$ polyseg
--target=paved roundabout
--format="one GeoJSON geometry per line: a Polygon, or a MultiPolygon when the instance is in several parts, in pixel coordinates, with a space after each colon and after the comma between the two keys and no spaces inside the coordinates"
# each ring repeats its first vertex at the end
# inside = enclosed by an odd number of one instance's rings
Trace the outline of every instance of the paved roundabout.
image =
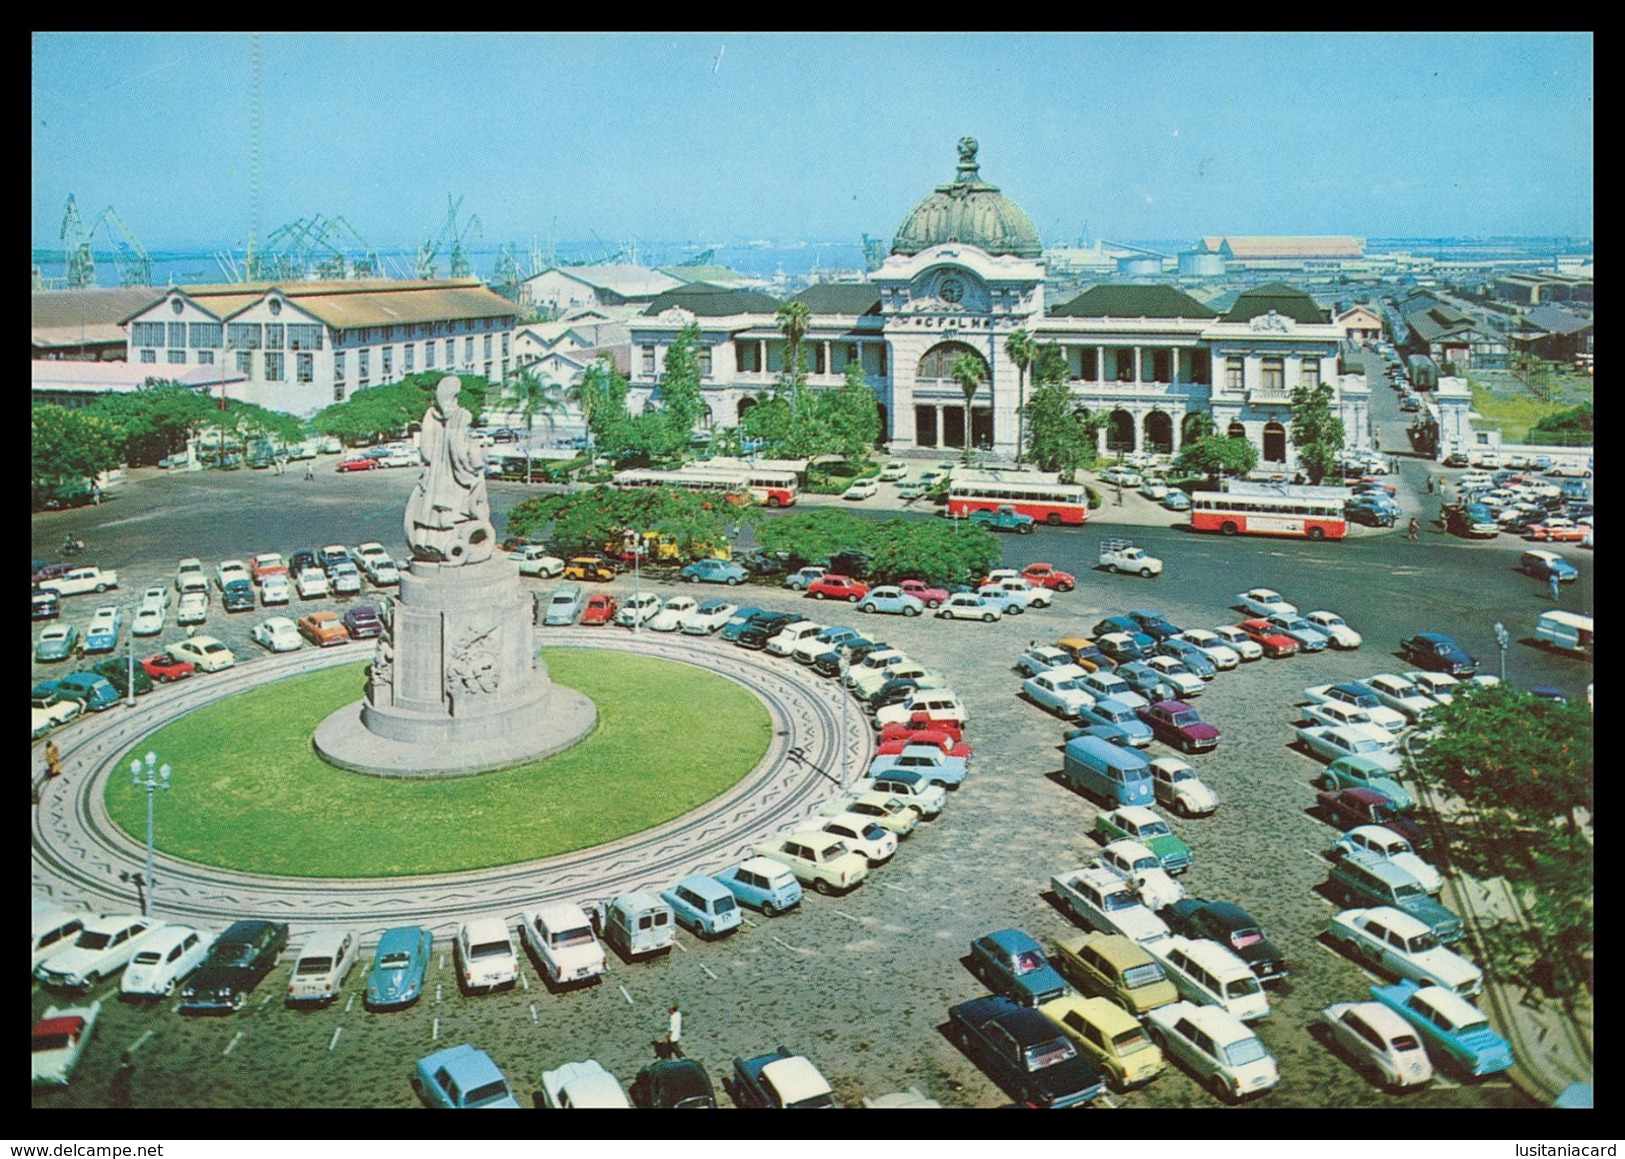
{"type": "MultiPolygon", "coordinates": [[[[610,843],[552,858],[463,873],[365,880],[286,878],[246,874],[157,854],[155,910],[161,918],[218,927],[248,916],[286,921],[294,937],[326,925],[355,930],[368,942],[393,925],[420,924],[448,937],[465,915],[499,912],[509,920],[545,901],[601,899],[639,888],[662,887],[689,872],[714,872],[744,856],[751,844],[808,817],[869,761],[873,742],[868,720],[837,687],[799,666],[715,641],[577,628],[547,631],[547,646],[615,649],[703,667],[749,687],[768,709],[773,735],[767,752],[755,768],[727,792],[680,818],[610,843]]],[[[63,747],[63,776],[46,785],[32,824],[34,892],[76,909],[133,911],[139,904],[131,879],[145,867],[145,846],[114,825],[102,800],[107,779],[128,776],[124,761],[148,734],[207,704],[280,678],[355,661],[349,649],[295,652],[171,687],[159,702],[112,710],[81,725],[63,747]]]]}

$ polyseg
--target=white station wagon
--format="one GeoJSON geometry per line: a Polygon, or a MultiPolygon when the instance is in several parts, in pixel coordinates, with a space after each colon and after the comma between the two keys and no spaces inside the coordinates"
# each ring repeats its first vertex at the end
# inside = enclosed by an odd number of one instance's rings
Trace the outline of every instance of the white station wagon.
{"type": "Polygon", "coordinates": [[[1329,939],[1356,961],[1374,966],[1386,974],[1423,983],[1434,982],[1463,997],[1473,997],[1482,989],[1483,972],[1467,959],[1440,944],[1426,923],[1392,907],[1344,910],[1329,921],[1327,931],[1329,939]]]}
{"type": "Polygon", "coordinates": [[[338,930],[321,930],[311,935],[296,958],[286,996],[287,1003],[329,1003],[336,999],[345,979],[353,968],[359,953],[357,940],[353,932],[338,930]]]}
{"type": "Polygon", "coordinates": [[[492,916],[469,918],[459,926],[454,948],[463,987],[468,991],[489,990],[514,984],[518,976],[518,961],[514,944],[503,918],[492,916]]]}

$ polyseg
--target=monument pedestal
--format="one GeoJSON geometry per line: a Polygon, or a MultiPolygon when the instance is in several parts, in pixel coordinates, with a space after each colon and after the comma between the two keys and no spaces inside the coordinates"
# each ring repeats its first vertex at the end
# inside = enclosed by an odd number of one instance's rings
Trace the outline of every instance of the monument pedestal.
{"type": "Polygon", "coordinates": [[[597,709],[586,696],[552,684],[536,652],[533,606],[512,561],[494,557],[473,564],[451,565],[414,560],[402,575],[400,595],[389,616],[363,699],[331,714],[316,730],[314,742],[320,756],[339,767],[380,776],[415,777],[456,776],[491,771],[547,756],[575,744],[594,728],[597,709]]]}

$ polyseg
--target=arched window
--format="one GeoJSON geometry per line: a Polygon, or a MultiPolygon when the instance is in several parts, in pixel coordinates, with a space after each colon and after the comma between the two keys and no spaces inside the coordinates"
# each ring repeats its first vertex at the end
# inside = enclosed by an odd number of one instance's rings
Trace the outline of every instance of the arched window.
{"type": "Polygon", "coordinates": [[[1135,451],[1134,419],[1127,411],[1117,410],[1112,412],[1107,427],[1107,447],[1109,451],[1135,451]]]}
{"type": "Polygon", "coordinates": [[[1159,411],[1152,411],[1145,417],[1143,425],[1146,447],[1150,451],[1166,454],[1172,452],[1172,419],[1167,413],[1159,411]]]}
{"type": "Polygon", "coordinates": [[[941,380],[952,386],[951,367],[959,356],[966,354],[973,356],[979,362],[983,383],[988,382],[991,377],[985,357],[974,348],[962,342],[950,341],[941,343],[927,351],[918,364],[916,380],[941,380]]]}
{"type": "Polygon", "coordinates": [[[1225,434],[1229,438],[1247,439],[1247,433],[1243,424],[1238,421],[1230,423],[1225,434]]]}
{"type": "Polygon", "coordinates": [[[1286,434],[1284,426],[1278,422],[1273,421],[1266,424],[1263,431],[1262,459],[1269,462],[1285,462],[1287,457],[1286,452],[1286,434]]]}

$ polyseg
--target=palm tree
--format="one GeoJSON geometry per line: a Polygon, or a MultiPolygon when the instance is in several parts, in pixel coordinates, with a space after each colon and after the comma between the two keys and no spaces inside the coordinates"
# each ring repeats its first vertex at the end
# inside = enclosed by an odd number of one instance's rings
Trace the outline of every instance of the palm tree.
{"type": "Polygon", "coordinates": [[[787,342],[788,368],[790,379],[792,418],[797,414],[799,393],[804,375],[801,360],[801,346],[810,323],[810,311],[804,303],[797,301],[784,303],[776,312],[777,323],[787,342]]]}
{"type": "Polygon", "coordinates": [[[972,401],[983,380],[983,362],[973,354],[963,353],[956,358],[950,369],[950,376],[960,386],[965,399],[964,434],[963,458],[966,465],[970,463],[972,420],[972,401]]]}
{"type": "Polygon", "coordinates": [[[530,370],[520,370],[504,383],[502,394],[504,400],[513,404],[524,419],[526,434],[526,482],[531,479],[532,451],[531,440],[535,421],[539,417],[550,430],[553,426],[555,417],[566,408],[557,384],[540,380],[530,370]]]}
{"type": "Polygon", "coordinates": [[[1017,329],[1008,336],[1006,342],[1006,353],[1017,366],[1019,390],[1017,415],[1018,419],[1018,433],[1016,453],[1016,467],[1021,467],[1024,441],[1025,382],[1027,373],[1037,353],[1037,346],[1031,334],[1024,329],[1017,329]]]}

